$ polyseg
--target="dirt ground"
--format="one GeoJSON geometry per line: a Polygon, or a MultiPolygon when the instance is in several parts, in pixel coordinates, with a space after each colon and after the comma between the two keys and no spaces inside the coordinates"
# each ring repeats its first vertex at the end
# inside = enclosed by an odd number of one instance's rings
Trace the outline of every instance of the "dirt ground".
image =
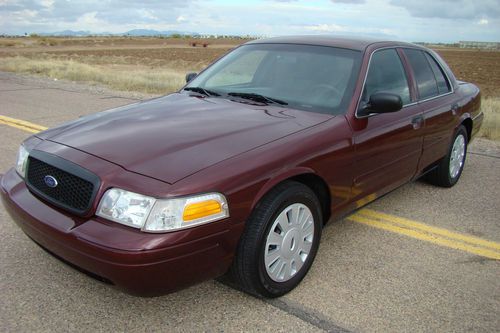
{"type": "Polygon", "coordinates": [[[500,97],[500,51],[471,50],[467,50],[456,48],[450,48],[446,49],[435,49],[443,57],[459,80],[475,83],[481,88],[483,97],[500,97]]]}
{"type": "Polygon", "coordinates": [[[139,62],[143,64],[157,65],[163,61],[181,60],[193,62],[205,62],[209,63],[233,48],[248,41],[244,39],[204,39],[182,38],[145,38],[30,38],[20,39],[0,38],[0,57],[23,56],[33,58],[48,55],[63,59],[85,57],[92,56],[96,58],[103,57],[126,57],[133,63],[139,62]]]}

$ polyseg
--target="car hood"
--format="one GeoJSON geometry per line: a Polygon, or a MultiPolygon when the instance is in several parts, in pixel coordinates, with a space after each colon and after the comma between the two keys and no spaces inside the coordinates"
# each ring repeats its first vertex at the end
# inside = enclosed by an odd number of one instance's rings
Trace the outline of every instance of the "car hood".
{"type": "Polygon", "coordinates": [[[200,98],[181,93],[171,95],[110,110],[87,116],[37,135],[43,139],[53,141],[88,153],[116,164],[130,171],[161,180],[171,184],[200,170],[239,154],[330,119],[333,116],[288,109],[275,106],[264,106],[240,103],[219,98],[200,98]]]}

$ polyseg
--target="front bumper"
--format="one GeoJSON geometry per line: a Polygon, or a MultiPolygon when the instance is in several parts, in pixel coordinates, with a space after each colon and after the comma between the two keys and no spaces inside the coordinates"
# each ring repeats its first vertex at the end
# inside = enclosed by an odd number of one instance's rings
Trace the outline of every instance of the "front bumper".
{"type": "Polygon", "coordinates": [[[12,168],[0,179],[0,192],[5,208],[15,222],[30,238],[53,254],[82,269],[107,280],[128,293],[143,296],[156,296],[177,290],[198,282],[222,275],[227,271],[231,263],[237,243],[243,227],[243,223],[234,223],[229,219],[181,231],[162,234],[149,234],[96,217],[85,219],[73,216],[38,199],[27,188],[22,180],[12,168]]]}

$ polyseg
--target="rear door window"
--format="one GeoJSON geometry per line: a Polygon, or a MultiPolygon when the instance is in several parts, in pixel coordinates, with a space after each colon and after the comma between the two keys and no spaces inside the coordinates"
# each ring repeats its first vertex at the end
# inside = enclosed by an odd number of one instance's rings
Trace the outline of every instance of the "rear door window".
{"type": "Polygon", "coordinates": [[[385,50],[376,51],[372,56],[363,92],[362,99],[363,102],[367,103],[372,94],[382,92],[389,92],[400,96],[404,105],[410,103],[410,95],[408,83],[403,65],[397,52],[395,49],[383,49],[385,50]]]}
{"type": "Polygon", "coordinates": [[[434,73],[425,55],[422,51],[414,49],[405,49],[404,51],[413,70],[415,78],[418,88],[420,99],[421,100],[433,97],[439,95],[438,84],[435,77],[434,73]]]}

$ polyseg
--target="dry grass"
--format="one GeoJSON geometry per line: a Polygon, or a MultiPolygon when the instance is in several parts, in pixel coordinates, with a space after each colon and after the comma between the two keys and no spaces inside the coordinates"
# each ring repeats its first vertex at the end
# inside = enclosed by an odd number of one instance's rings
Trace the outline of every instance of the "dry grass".
{"type": "Polygon", "coordinates": [[[59,45],[59,41],[57,39],[53,38],[44,37],[35,38],[38,45],[45,46],[54,46],[59,45]]]}
{"type": "MultiPolygon", "coordinates": [[[[106,54],[106,52],[96,51],[96,54],[89,52],[82,51],[72,52],[71,51],[50,53],[51,52],[37,53],[23,53],[21,57],[36,61],[43,60],[52,62],[69,61],[91,65],[92,66],[97,65],[110,68],[115,67],[125,67],[121,65],[131,65],[126,70],[133,70],[141,67],[145,67],[158,69],[167,68],[179,72],[200,71],[211,63],[207,60],[188,60],[182,59],[182,54],[177,58],[170,59],[160,58],[163,55],[152,56],[147,52],[141,50],[135,53],[129,54],[130,50],[121,50],[115,53],[106,54]]],[[[0,61],[3,59],[0,55],[0,61]]]]}
{"type": "Polygon", "coordinates": [[[23,46],[23,45],[20,41],[13,39],[0,39],[0,47],[14,47],[23,46]]]}
{"type": "Polygon", "coordinates": [[[185,72],[167,68],[155,69],[133,66],[110,66],[92,65],[70,60],[41,59],[37,60],[18,56],[18,57],[0,58],[0,70],[46,76],[52,78],[103,84],[117,90],[164,94],[172,92],[178,89],[183,85],[185,72]]]}
{"type": "Polygon", "coordinates": [[[500,98],[495,98],[491,97],[483,100],[482,103],[482,110],[484,113],[484,119],[479,136],[482,137],[493,140],[500,140],[500,98]]]}
{"type": "Polygon", "coordinates": [[[142,38],[114,37],[78,38],[46,37],[34,35],[26,38],[0,38],[0,70],[44,76],[56,79],[63,79],[105,85],[115,90],[146,93],[151,94],[165,94],[175,91],[185,83],[185,73],[195,71],[199,72],[211,62],[229,49],[245,41],[244,40],[220,39],[205,40],[210,46],[206,48],[194,48],[189,46],[189,38],[142,38]]]}

